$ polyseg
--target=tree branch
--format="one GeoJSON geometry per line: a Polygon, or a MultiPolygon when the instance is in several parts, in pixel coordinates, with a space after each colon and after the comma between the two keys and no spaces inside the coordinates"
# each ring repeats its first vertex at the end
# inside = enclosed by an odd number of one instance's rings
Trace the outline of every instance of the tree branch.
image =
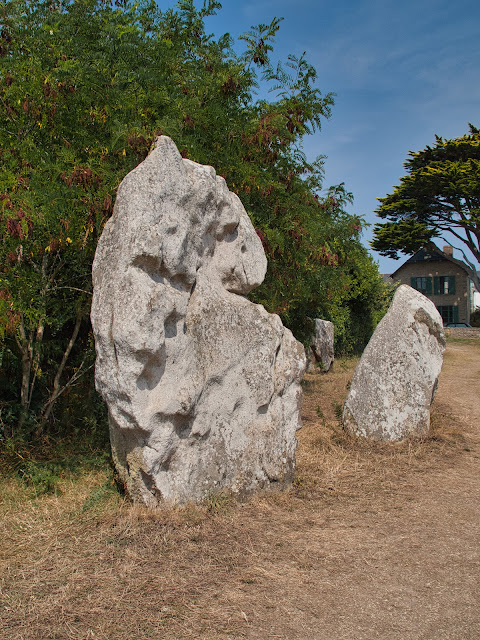
{"type": "Polygon", "coordinates": [[[45,404],[42,411],[42,419],[37,433],[41,431],[51,412],[54,403],[59,396],[71,382],[75,376],[75,374],[69,382],[61,391],[60,388],[60,380],[67,361],[78,335],[82,319],[80,314],[78,314],[72,335],[66,348],[63,357],[56,374],[53,385],[52,392],[49,399],[45,404]]]}

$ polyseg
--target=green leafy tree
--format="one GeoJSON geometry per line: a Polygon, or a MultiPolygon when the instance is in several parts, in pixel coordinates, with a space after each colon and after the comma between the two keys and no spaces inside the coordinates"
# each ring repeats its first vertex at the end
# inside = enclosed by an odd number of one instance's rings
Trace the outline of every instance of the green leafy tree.
{"type": "Polygon", "coordinates": [[[300,338],[308,336],[308,317],[324,316],[335,321],[352,349],[365,338],[353,338],[355,321],[366,327],[365,316],[374,319],[381,294],[377,269],[360,244],[361,218],[346,214],[344,204],[352,198],[341,184],[322,195],[323,157],[309,163],[302,151],[302,138],[320,127],[322,119],[329,117],[334,97],[315,88],[316,72],[303,56],[289,58],[285,66],[272,67],[269,57],[280,20],[253,28],[243,37],[245,52],[236,55],[229,34],[216,38],[206,33],[204,20],[221,7],[215,0],[208,0],[197,10],[192,0],[181,0],[176,8],[161,12],[154,1],[61,0],[47,1],[13,0],[0,4],[0,155],[0,229],[3,270],[0,274],[0,330],[2,334],[2,400],[0,425],[6,435],[44,433],[47,428],[65,432],[81,418],[91,428],[97,412],[92,380],[94,355],[89,316],[91,293],[91,265],[99,235],[112,211],[117,187],[125,175],[146,157],[156,135],[171,135],[184,157],[214,166],[242,200],[255,225],[269,259],[268,280],[254,295],[271,311],[278,313],[300,338]],[[271,87],[275,97],[272,101],[254,99],[259,82],[271,87]]]}
{"type": "Polygon", "coordinates": [[[381,204],[377,211],[378,216],[388,222],[375,224],[372,247],[384,255],[398,259],[398,251],[409,254],[432,242],[435,237],[450,243],[445,234],[449,234],[455,238],[457,247],[470,269],[470,276],[480,292],[480,283],[472,256],[480,263],[480,131],[472,125],[468,134],[454,139],[444,139],[437,136],[434,147],[428,146],[421,151],[409,153],[409,158],[405,163],[407,173],[391,194],[379,199],[381,204]]]}

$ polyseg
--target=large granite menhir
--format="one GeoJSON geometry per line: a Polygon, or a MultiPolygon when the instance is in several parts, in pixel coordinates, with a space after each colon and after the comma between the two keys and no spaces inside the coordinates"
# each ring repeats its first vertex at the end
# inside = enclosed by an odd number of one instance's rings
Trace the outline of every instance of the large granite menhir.
{"type": "Polygon", "coordinates": [[[151,507],[162,501],[181,503],[202,500],[206,495],[224,490],[241,495],[274,484],[278,486],[290,482],[295,465],[296,431],[299,427],[300,382],[305,369],[304,349],[276,316],[242,296],[261,283],[266,272],[266,260],[262,245],[238,197],[229,191],[223,178],[216,176],[213,168],[182,159],[174,143],[167,137],[159,137],[151,154],[123,180],[119,188],[114,212],[100,239],[93,266],[94,293],[91,317],[96,341],[96,385],[108,405],[114,463],[130,497],[151,507]]]}
{"type": "Polygon", "coordinates": [[[406,285],[402,285],[397,290],[389,310],[377,327],[356,368],[344,407],[343,422],[346,429],[356,434],[378,440],[402,440],[408,436],[421,437],[428,433],[430,422],[430,409],[436,390],[446,344],[441,316],[432,302],[420,293],[406,285]]]}

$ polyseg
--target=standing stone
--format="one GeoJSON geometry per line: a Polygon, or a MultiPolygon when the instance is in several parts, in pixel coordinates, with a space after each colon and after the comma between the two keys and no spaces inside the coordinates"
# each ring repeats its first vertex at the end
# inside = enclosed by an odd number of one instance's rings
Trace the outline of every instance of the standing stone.
{"type": "Polygon", "coordinates": [[[334,326],[332,322],[321,319],[315,319],[315,331],[311,341],[311,353],[309,370],[313,370],[318,366],[322,372],[328,372],[333,364],[334,358],[334,326]]]}
{"type": "Polygon", "coordinates": [[[91,317],[96,341],[96,386],[108,405],[112,448],[115,465],[130,497],[151,507],[163,500],[178,503],[201,500],[210,493],[226,490],[240,496],[275,483],[280,486],[291,481],[295,465],[296,431],[299,427],[300,382],[306,366],[303,347],[282,324],[279,318],[242,296],[262,282],[267,266],[263,247],[241,203],[212,168],[183,159],[171,139],[161,136],[149,156],[123,180],[118,190],[115,210],[99,241],[93,267],[94,292],[91,317]]]}
{"type": "Polygon", "coordinates": [[[389,310],[377,327],[360,360],[353,377],[350,390],[344,406],[343,423],[348,430],[356,434],[378,440],[401,440],[408,436],[422,437],[428,433],[430,422],[430,408],[436,391],[446,343],[441,316],[433,303],[420,293],[405,284],[398,288],[389,310]]]}

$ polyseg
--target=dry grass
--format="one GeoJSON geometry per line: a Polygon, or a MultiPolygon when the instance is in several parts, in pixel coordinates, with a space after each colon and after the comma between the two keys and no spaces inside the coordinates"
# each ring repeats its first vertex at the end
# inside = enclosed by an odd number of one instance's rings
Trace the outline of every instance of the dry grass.
{"type": "MultiPolygon", "coordinates": [[[[373,611],[369,586],[383,584],[382,598],[393,597],[396,567],[379,567],[390,554],[392,535],[398,543],[401,520],[412,517],[412,539],[402,537],[405,571],[409,564],[420,534],[417,525],[420,487],[430,496],[435,474],[449,474],[472,446],[463,423],[453,416],[450,402],[439,394],[431,438],[394,445],[370,443],[345,435],[338,421],[338,407],[342,405],[355,363],[338,361],[332,374],[308,374],[305,385],[304,425],[299,434],[297,474],[294,486],[284,494],[263,494],[241,505],[219,497],[202,506],[152,511],[126,503],[115,491],[109,470],[97,470],[63,479],[56,494],[32,497],[32,489],[10,478],[1,482],[0,519],[0,637],[10,640],[84,640],[189,639],[212,640],[240,638],[290,640],[369,638],[475,638],[479,635],[413,635],[396,620],[398,635],[390,633],[388,616],[382,621],[373,611]],[[364,592],[352,589],[356,581],[366,581],[364,592]]],[[[464,616],[474,633],[478,621],[464,616]]],[[[431,504],[424,512],[435,518],[431,504]]]]}

